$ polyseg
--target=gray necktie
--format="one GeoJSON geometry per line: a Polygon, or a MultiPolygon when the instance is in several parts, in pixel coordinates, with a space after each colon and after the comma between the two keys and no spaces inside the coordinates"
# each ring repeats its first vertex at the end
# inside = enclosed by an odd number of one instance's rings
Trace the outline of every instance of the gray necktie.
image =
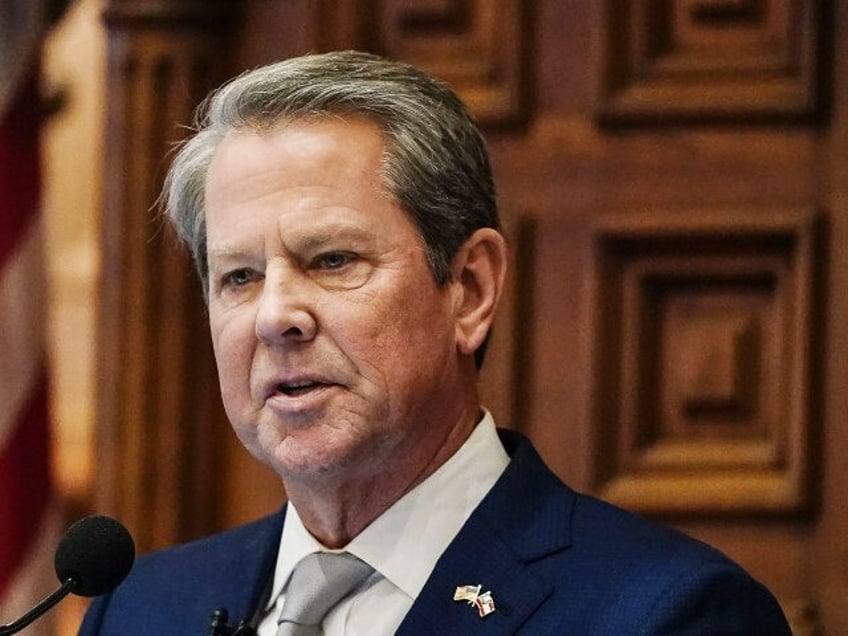
{"type": "Polygon", "coordinates": [[[326,614],[339,602],[348,595],[373,572],[373,568],[353,555],[346,553],[316,553],[305,556],[295,567],[288,586],[276,636],[316,636],[322,634],[321,624],[326,614]]]}

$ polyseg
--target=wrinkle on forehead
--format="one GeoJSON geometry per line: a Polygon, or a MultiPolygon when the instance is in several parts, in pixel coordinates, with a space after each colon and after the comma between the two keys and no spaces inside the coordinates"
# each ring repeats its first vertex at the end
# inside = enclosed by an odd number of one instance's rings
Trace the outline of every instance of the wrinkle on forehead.
{"type": "Polygon", "coordinates": [[[257,185],[270,178],[280,186],[279,174],[275,167],[281,157],[305,168],[318,168],[313,186],[336,187],[340,181],[354,181],[371,180],[382,195],[386,194],[382,184],[383,176],[382,169],[385,147],[382,131],[376,123],[363,118],[348,120],[332,118],[316,120],[298,120],[284,125],[262,130],[235,130],[227,134],[219,145],[211,161],[207,175],[206,189],[208,194],[210,185],[217,176],[223,156],[227,157],[227,168],[232,174],[230,187],[252,187],[250,181],[257,185]],[[347,149],[340,148],[338,130],[340,123],[348,128],[341,139],[348,141],[347,149]],[[371,157],[373,161],[350,161],[348,153],[351,149],[360,157],[371,157]],[[315,135],[329,130],[336,134],[315,135]]]}
{"type": "MultiPolygon", "coordinates": [[[[339,135],[339,120],[312,121],[265,131],[234,131],[225,137],[212,160],[206,179],[207,226],[214,226],[214,215],[219,208],[231,208],[242,223],[238,208],[245,208],[244,222],[248,222],[255,206],[276,205],[275,199],[282,200],[287,211],[318,209],[334,206],[356,205],[349,198],[349,192],[376,195],[383,200],[389,199],[383,186],[381,165],[384,146],[379,126],[367,121],[361,126],[348,126],[339,135]]],[[[215,227],[207,227],[208,234],[215,234],[215,227]]]]}

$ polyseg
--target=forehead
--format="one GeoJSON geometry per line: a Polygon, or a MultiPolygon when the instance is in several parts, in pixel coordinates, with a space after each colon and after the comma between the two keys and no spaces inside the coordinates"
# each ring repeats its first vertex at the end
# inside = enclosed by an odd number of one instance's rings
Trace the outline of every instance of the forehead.
{"type": "Polygon", "coordinates": [[[205,186],[207,203],[214,205],[227,204],[231,198],[251,194],[253,190],[260,190],[308,185],[342,187],[353,185],[377,187],[382,191],[382,168],[385,145],[381,131],[375,123],[364,119],[332,118],[286,122],[267,129],[250,129],[233,131],[227,134],[217,147],[209,166],[205,186]]]}
{"type": "Polygon", "coordinates": [[[317,223],[382,225],[385,230],[400,223],[406,225],[413,222],[384,187],[383,178],[384,137],[378,125],[366,119],[327,118],[293,121],[269,129],[233,131],[223,139],[211,161],[205,186],[207,234],[210,245],[231,241],[228,236],[271,223],[288,232],[306,224],[313,227],[317,223]]]}

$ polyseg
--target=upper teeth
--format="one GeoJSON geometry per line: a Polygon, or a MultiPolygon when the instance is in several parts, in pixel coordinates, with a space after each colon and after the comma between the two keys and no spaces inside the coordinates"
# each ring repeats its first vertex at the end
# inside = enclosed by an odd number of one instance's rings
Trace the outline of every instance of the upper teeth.
{"type": "Polygon", "coordinates": [[[313,385],[315,382],[308,380],[302,380],[304,381],[290,382],[286,382],[281,384],[280,386],[285,389],[301,388],[313,385]]]}

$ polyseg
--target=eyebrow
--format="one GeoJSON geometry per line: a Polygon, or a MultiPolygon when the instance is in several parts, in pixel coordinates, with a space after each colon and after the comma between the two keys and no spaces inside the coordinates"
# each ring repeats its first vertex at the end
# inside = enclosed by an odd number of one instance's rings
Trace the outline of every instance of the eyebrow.
{"type": "MultiPolygon", "coordinates": [[[[305,250],[309,251],[318,249],[336,240],[350,240],[359,245],[366,243],[373,243],[373,235],[367,230],[359,226],[335,223],[324,227],[320,227],[301,236],[296,236],[283,244],[286,250],[295,252],[305,250]]],[[[255,255],[249,251],[235,246],[225,245],[207,250],[207,257],[209,261],[214,259],[251,260],[255,259],[255,255]]]]}
{"type": "Polygon", "coordinates": [[[331,226],[319,228],[316,232],[311,232],[301,237],[296,237],[290,242],[291,247],[310,250],[318,248],[339,239],[343,240],[346,239],[355,241],[359,243],[366,242],[372,242],[372,234],[360,226],[332,224],[331,226]]]}
{"type": "Polygon", "coordinates": [[[221,247],[223,248],[207,249],[207,261],[211,262],[213,258],[216,259],[239,259],[250,258],[249,253],[244,250],[232,247],[221,247]]]}

